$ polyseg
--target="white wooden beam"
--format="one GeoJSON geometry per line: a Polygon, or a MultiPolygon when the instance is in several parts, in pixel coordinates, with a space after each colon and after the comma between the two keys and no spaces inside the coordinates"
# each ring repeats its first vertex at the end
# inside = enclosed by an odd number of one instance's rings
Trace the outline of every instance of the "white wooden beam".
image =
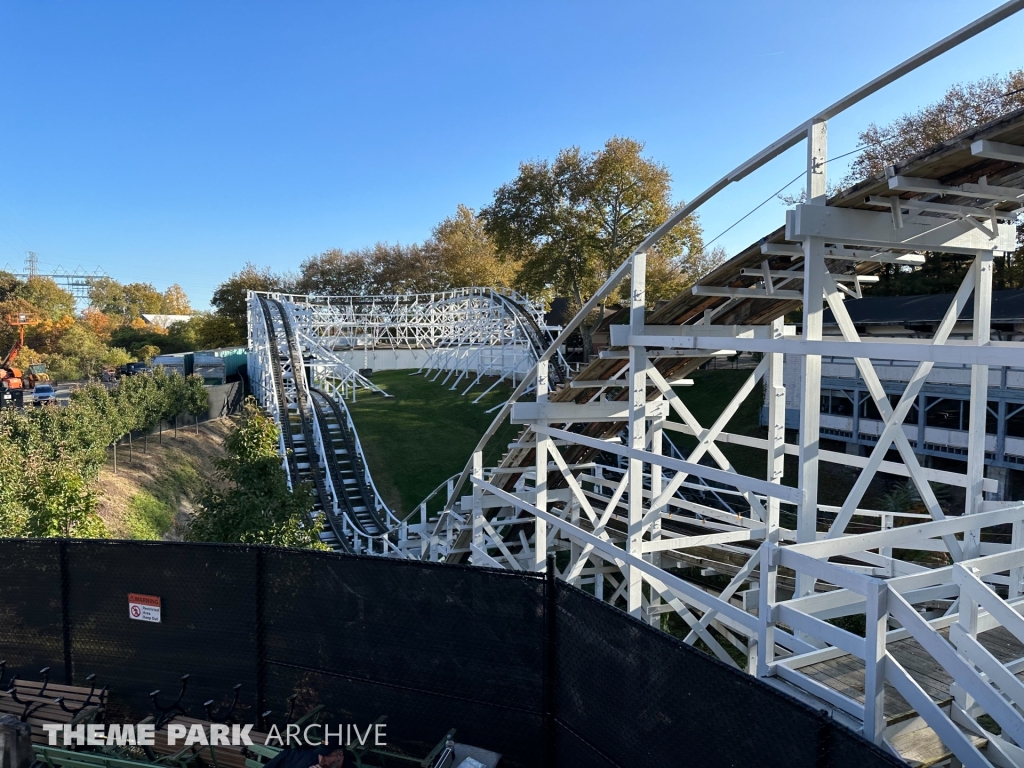
{"type": "Polygon", "coordinates": [[[996,236],[987,236],[966,220],[951,221],[936,218],[935,223],[924,223],[919,219],[905,221],[902,229],[894,229],[891,216],[887,213],[825,206],[797,205],[787,218],[786,239],[801,240],[806,237],[821,237],[830,242],[881,248],[907,248],[974,255],[980,250],[1015,251],[1015,227],[1008,225],[996,225],[996,236]]]}
{"type": "MultiPolygon", "coordinates": [[[[578,423],[605,422],[626,422],[629,417],[629,403],[614,401],[609,402],[569,403],[544,401],[542,402],[522,402],[513,404],[511,411],[511,422],[515,424],[531,424],[535,422],[578,423]]],[[[666,414],[668,405],[662,402],[645,404],[645,418],[655,418],[666,414]]]]}
{"type": "Polygon", "coordinates": [[[945,185],[936,180],[902,175],[893,175],[888,180],[889,188],[894,191],[927,194],[950,195],[992,200],[1002,202],[1012,202],[1024,199],[1024,190],[1017,188],[988,185],[986,177],[982,177],[977,184],[966,183],[959,185],[945,185]]]}
{"type": "Polygon", "coordinates": [[[986,158],[1024,164],[1024,146],[1020,146],[1004,143],[985,140],[980,140],[972,143],[971,150],[973,155],[986,158]]]}
{"type": "Polygon", "coordinates": [[[691,290],[694,295],[721,297],[732,297],[801,300],[802,296],[799,291],[787,290],[776,290],[772,293],[768,293],[766,289],[748,288],[737,288],[694,285],[691,290]]]}

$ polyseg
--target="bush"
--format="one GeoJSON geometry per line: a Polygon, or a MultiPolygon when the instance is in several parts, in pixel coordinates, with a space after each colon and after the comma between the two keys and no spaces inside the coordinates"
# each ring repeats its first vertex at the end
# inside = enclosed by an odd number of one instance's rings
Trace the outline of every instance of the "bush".
{"type": "Polygon", "coordinates": [[[218,462],[218,474],[224,485],[211,485],[199,496],[199,511],[186,530],[186,538],[195,541],[249,543],[296,547],[324,548],[319,539],[318,526],[310,517],[313,507],[312,489],[309,484],[297,484],[293,490],[288,487],[287,477],[277,453],[278,429],[272,420],[262,412],[251,396],[244,402],[240,424],[224,443],[229,457],[218,462]]]}
{"type": "Polygon", "coordinates": [[[150,540],[159,539],[170,530],[173,524],[175,510],[167,503],[146,492],[140,492],[130,499],[128,514],[125,519],[131,539],[150,540]]]}

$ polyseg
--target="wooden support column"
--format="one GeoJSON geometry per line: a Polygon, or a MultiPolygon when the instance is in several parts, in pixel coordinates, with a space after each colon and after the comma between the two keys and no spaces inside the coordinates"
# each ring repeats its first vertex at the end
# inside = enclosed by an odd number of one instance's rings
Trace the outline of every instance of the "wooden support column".
{"type": "MultiPolygon", "coordinates": [[[[780,353],[768,353],[768,372],[765,379],[766,392],[768,404],[768,425],[767,478],[770,483],[781,484],[784,473],[786,393],[784,383],[784,356],[780,353]]],[[[767,499],[766,539],[778,543],[780,502],[778,498],[771,497],[767,499]]],[[[781,339],[784,334],[784,319],[780,318],[772,323],[771,332],[772,338],[781,339]]]]}
{"type": "MultiPolygon", "coordinates": [[[[984,498],[983,487],[985,464],[985,439],[989,370],[988,365],[972,365],[971,390],[969,407],[970,419],[968,437],[967,485],[965,504],[965,514],[979,513],[984,498]]],[[[972,267],[975,273],[973,328],[973,343],[979,346],[987,345],[991,337],[991,310],[993,267],[993,251],[980,251],[972,267]]],[[[980,556],[980,529],[972,529],[964,533],[964,557],[969,559],[980,556]]]]}
{"type": "MultiPolygon", "coordinates": [[[[798,484],[801,494],[801,502],[798,510],[797,541],[801,543],[815,540],[818,493],[818,459],[820,447],[820,419],[821,355],[806,355],[804,359],[803,384],[799,449],[799,467],[798,484]]],[[[804,340],[822,340],[824,274],[824,239],[812,236],[804,239],[803,334],[804,340]]],[[[827,131],[825,122],[813,123],[808,132],[807,185],[806,196],[809,204],[825,206],[826,197],[825,163],[827,152],[827,131]]],[[[804,574],[798,574],[795,597],[803,596],[813,589],[814,579],[804,574]]]]}
{"type": "MultiPolygon", "coordinates": [[[[472,551],[470,560],[474,564],[487,564],[486,557],[477,557],[477,553],[486,556],[484,544],[483,525],[484,521],[481,500],[482,492],[478,484],[472,484],[472,494],[471,547],[472,551]]],[[[472,465],[471,476],[483,480],[482,463],[482,452],[476,450],[472,456],[472,465]]]]}
{"type": "MultiPolygon", "coordinates": [[[[663,433],[664,417],[651,420],[650,451],[657,455],[663,455],[663,433]]],[[[650,466],[651,502],[652,506],[662,493],[663,487],[662,466],[653,462],[650,466]]],[[[662,616],[655,610],[662,605],[662,597],[652,589],[649,601],[649,623],[654,626],[660,626],[662,616]]],[[[661,512],[666,507],[663,503],[656,513],[657,517],[652,521],[648,530],[650,541],[656,541],[662,537],[662,527],[661,512]]],[[[661,568],[662,556],[661,552],[646,553],[645,558],[655,565],[661,568]]],[[[651,512],[656,512],[652,507],[651,512]]]]}
{"type": "MultiPolygon", "coordinates": [[[[535,468],[536,475],[535,486],[536,498],[535,505],[543,511],[547,511],[548,468],[550,437],[536,433],[535,468]]],[[[535,521],[535,537],[534,556],[532,566],[534,571],[541,572],[545,571],[547,566],[547,522],[538,518],[535,521]]],[[[548,361],[541,361],[537,364],[536,387],[536,399],[538,403],[548,401],[549,381],[548,361]]]]}
{"type": "MultiPolygon", "coordinates": [[[[648,362],[645,346],[630,345],[629,350],[630,372],[630,405],[628,435],[629,447],[642,452],[646,448],[646,396],[647,380],[646,369],[648,362]]],[[[628,461],[628,505],[627,552],[641,558],[643,535],[642,522],[644,514],[643,501],[643,459],[630,457],[628,461]]],[[[632,338],[643,333],[645,305],[646,254],[636,253],[632,256],[631,273],[630,322],[632,338]]],[[[643,583],[641,571],[626,565],[627,591],[627,612],[638,618],[642,618],[643,604],[642,587],[643,583]]]]}
{"type": "Polygon", "coordinates": [[[882,735],[886,724],[884,711],[886,640],[886,635],[888,628],[888,609],[887,604],[888,588],[885,582],[879,579],[872,579],[866,594],[865,673],[865,712],[863,724],[863,734],[866,739],[882,747],[882,735]]]}

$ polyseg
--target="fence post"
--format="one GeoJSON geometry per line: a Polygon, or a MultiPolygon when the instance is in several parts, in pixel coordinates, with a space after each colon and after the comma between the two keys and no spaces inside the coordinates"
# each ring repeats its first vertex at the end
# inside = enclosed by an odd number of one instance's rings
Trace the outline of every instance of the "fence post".
{"type": "Polygon", "coordinates": [[[68,564],[67,541],[61,538],[58,542],[59,554],[59,569],[61,588],[61,609],[63,650],[65,674],[65,685],[73,685],[72,664],[71,630],[70,619],[70,578],[68,564]]]}
{"type": "Polygon", "coordinates": [[[266,699],[265,684],[265,674],[266,662],[265,658],[264,615],[265,585],[265,565],[264,558],[265,552],[263,546],[258,546],[256,550],[255,573],[256,596],[255,613],[256,673],[256,716],[260,718],[265,710],[266,699]]]}
{"type": "Polygon", "coordinates": [[[556,567],[554,554],[548,554],[546,561],[544,589],[544,618],[545,622],[544,635],[543,709],[543,726],[544,764],[545,768],[553,768],[557,765],[556,740],[556,721],[555,688],[557,676],[556,615],[556,567]]]}

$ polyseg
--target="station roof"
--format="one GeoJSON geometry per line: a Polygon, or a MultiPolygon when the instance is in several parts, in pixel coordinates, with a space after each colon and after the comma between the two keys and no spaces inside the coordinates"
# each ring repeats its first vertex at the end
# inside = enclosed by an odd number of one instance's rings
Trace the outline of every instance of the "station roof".
{"type": "MultiPolygon", "coordinates": [[[[941,321],[953,298],[953,294],[931,294],[933,295],[867,297],[859,299],[848,299],[844,303],[855,325],[899,325],[919,323],[937,323],[941,321]]],[[[1024,323],[1024,290],[999,290],[992,293],[992,323],[1024,323]]],[[[973,295],[965,305],[959,316],[961,320],[970,320],[973,314],[973,295]]],[[[825,309],[823,323],[828,326],[836,326],[831,310],[825,309]]]]}

